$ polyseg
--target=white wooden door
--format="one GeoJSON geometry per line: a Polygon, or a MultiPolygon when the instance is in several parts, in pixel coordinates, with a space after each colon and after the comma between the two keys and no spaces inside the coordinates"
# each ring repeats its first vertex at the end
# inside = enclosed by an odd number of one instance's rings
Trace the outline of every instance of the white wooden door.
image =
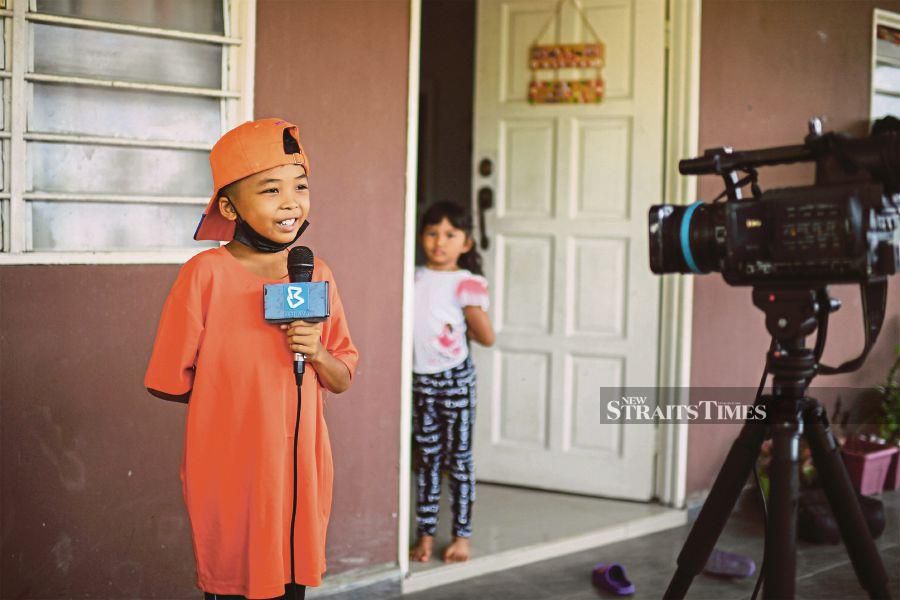
{"type": "MultiPolygon", "coordinates": [[[[478,0],[474,162],[489,158],[495,167],[491,176],[474,175],[473,192],[487,185],[494,190],[494,208],[487,212],[486,229],[491,246],[483,255],[493,298],[491,314],[498,336],[494,348],[474,348],[479,380],[479,401],[475,445],[476,474],[480,480],[606,496],[646,500],[653,496],[655,433],[653,424],[601,424],[600,388],[651,386],[656,384],[659,283],[648,267],[647,209],[661,199],[664,121],[664,0],[580,0],[588,19],[606,46],[606,98],[601,104],[528,104],[528,48],[556,10],[557,0],[478,0]]],[[[541,39],[541,43],[591,41],[572,2],[565,2],[561,13],[541,39]]]]}

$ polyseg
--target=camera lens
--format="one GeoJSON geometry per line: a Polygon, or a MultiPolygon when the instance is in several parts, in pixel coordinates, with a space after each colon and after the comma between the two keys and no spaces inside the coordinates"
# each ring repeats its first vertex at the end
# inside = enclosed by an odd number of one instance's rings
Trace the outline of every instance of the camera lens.
{"type": "Polygon", "coordinates": [[[651,270],[656,274],[670,273],[707,273],[715,269],[722,254],[716,236],[717,225],[724,224],[724,205],[708,204],[697,202],[687,206],[663,205],[653,205],[649,212],[650,257],[651,270]]]}

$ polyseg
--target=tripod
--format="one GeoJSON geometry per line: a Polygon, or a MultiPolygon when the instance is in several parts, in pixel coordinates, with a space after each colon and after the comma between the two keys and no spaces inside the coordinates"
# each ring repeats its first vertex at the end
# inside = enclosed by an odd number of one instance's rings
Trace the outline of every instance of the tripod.
{"type": "MultiPolygon", "coordinates": [[[[683,599],[694,577],[702,571],[755,463],[768,430],[773,440],[770,470],[770,493],[765,555],[763,598],[779,600],[793,598],[795,594],[799,440],[802,434],[809,444],[814,463],[858,580],[871,598],[889,599],[888,578],[840,455],[840,449],[831,431],[824,408],[814,398],[806,397],[806,391],[817,370],[818,353],[805,347],[805,338],[816,330],[822,311],[815,289],[776,290],[754,287],[753,303],[766,313],[766,327],[773,337],[773,344],[767,356],[767,370],[773,374],[772,394],[759,397],[754,407],[766,409],[765,421],[746,420],[677,559],[677,569],[664,595],[666,599],[683,599]]],[[[823,291],[819,299],[831,302],[823,291]]],[[[824,309],[837,311],[838,303],[824,309]]]]}

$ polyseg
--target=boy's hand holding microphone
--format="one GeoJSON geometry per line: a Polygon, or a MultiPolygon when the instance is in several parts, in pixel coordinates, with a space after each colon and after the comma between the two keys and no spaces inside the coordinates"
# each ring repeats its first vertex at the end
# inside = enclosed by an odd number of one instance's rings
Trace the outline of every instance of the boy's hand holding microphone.
{"type": "Polygon", "coordinates": [[[321,342],[321,338],[323,322],[309,322],[302,320],[295,320],[288,324],[283,324],[279,327],[286,332],[287,342],[292,352],[303,354],[308,363],[315,364],[320,357],[323,346],[321,342]]]}

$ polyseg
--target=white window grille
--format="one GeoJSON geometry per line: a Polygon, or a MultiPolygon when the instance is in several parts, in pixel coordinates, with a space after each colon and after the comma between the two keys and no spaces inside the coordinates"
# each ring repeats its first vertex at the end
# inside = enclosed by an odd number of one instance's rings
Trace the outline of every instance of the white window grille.
{"type": "Polygon", "coordinates": [[[900,118],[900,14],[878,9],[874,13],[870,119],[874,121],[882,117],[890,115],[900,118]]]}
{"type": "Polygon", "coordinates": [[[0,66],[2,168],[0,172],[1,263],[94,263],[181,262],[205,247],[191,238],[212,187],[208,163],[209,149],[222,132],[252,117],[254,0],[0,0],[0,32],[3,38],[0,66]]]}

